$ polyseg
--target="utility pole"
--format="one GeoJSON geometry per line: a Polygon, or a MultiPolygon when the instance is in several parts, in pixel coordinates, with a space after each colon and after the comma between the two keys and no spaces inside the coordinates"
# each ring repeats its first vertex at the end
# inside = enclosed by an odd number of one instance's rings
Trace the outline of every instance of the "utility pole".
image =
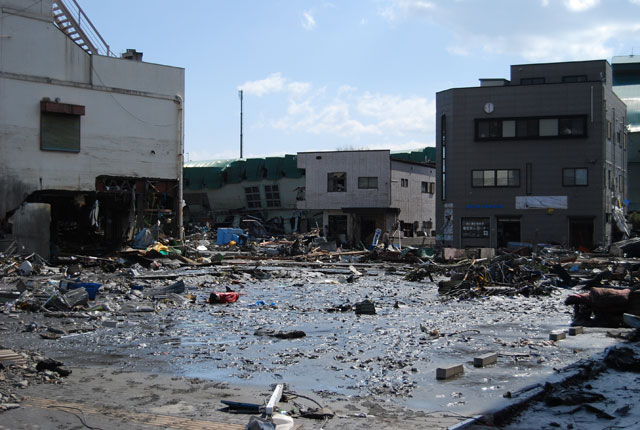
{"type": "Polygon", "coordinates": [[[240,158],[243,158],[243,90],[239,90],[240,108],[240,158]]]}

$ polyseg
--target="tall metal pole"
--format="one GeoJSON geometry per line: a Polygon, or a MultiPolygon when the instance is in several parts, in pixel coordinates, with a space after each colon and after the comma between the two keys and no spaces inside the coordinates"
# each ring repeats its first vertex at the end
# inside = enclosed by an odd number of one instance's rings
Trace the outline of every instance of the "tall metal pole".
{"type": "Polygon", "coordinates": [[[240,158],[243,158],[243,90],[239,90],[240,106],[240,158]]]}

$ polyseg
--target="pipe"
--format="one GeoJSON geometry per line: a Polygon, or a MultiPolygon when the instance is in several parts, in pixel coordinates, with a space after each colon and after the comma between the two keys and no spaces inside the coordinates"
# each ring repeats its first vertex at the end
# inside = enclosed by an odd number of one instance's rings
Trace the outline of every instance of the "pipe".
{"type": "Polygon", "coordinates": [[[178,104],[178,121],[179,157],[178,197],[177,220],[178,235],[180,241],[184,241],[183,212],[183,182],[184,160],[184,100],[180,95],[176,95],[176,101],[178,104]]]}

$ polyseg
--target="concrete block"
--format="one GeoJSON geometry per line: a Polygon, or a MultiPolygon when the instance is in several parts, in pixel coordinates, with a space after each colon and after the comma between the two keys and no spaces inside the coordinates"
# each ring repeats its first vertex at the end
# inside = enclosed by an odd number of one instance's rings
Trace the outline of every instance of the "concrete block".
{"type": "Polygon", "coordinates": [[[464,255],[464,250],[455,248],[444,248],[444,259],[447,260],[462,258],[464,255]]]}
{"type": "Polygon", "coordinates": [[[496,353],[488,353],[474,358],[473,363],[475,368],[476,367],[483,367],[497,362],[498,354],[496,353]]]}
{"type": "Polygon", "coordinates": [[[436,379],[442,380],[449,379],[459,374],[464,373],[464,369],[462,364],[458,364],[460,365],[455,365],[447,367],[441,368],[436,368],[436,379]]]}
{"type": "Polygon", "coordinates": [[[480,248],[480,258],[486,258],[490,259],[495,257],[495,248],[480,248]]]}
{"type": "Polygon", "coordinates": [[[570,327],[569,330],[569,335],[573,336],[584,333],[584,328],[581,326],[577,326],[573,327],[570,327]]]}
{"type": "Polygon", "coordinates": [[[550,340],[555,341],[562,340],[566,338],[566,332],[552,332],[551,334],[550,332],[549,338],[550,340]]]}

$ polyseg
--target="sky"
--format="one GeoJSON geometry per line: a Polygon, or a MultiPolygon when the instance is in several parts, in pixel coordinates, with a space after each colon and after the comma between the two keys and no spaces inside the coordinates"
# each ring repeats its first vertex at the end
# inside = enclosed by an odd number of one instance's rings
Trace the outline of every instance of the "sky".
{"type": "Polygon", "coordinates": [[[143,61],[185,68],[185,159],[191,161],[240,157],[240,88],[243,92],[243,157],[261,157],[320,150],[371,149],[409,150],[435,145],[435,94],[449,88],[478,86],[480,78],[508,78],[511,64],[602,59],[640,53],[640,0],[220,0],[108,0],[77,0],[113,51],[119,54],[130,48],[143,52],[143,61]]]}

